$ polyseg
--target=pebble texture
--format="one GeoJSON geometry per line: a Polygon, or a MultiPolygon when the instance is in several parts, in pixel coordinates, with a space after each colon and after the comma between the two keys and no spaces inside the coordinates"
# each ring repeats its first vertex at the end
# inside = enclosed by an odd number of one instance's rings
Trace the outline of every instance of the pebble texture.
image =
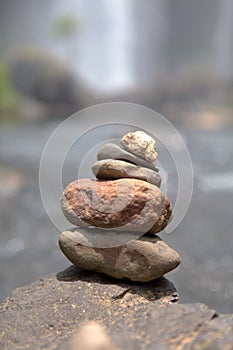
{"type": "Polygon", "coordinates": [[[77,334],[82,324],[92,320],[96,320],[104,325],[106,330],[112,341],[119,349],[140,350],[178,350],[232,350],[233,338],[233,314],[217,315],[215,311],[202,304],[177,304],[178,297],[175,288],[167,279],[163,278],[144,284],[120,282],[106,276],[72,267],[63,272],[45,278],[30,285],[16,289],[0,306],[0,348],[6,350],[17,350],[21,349],[67,350],[73,334],[77,334]]]}
{"type": "Polygon", "coordinates": [[[140,167],[131,163],[124,161],[111,159],[104,160],[98,161],[93,165],[92,170],[94,174],[98,179],[103,180],[110,180],[122,178],[133,178],[146,181],[160,187],[161,183],[161,176],[156,172],[150,169],[144,167],[140,167]]]}
{"type": "Polygon", "coordinates": [[[133,153],[133,154],[142,158],[151,163],[151,162],[155,161],[158,155],[155,149],[155,144],[156,144],[155,140],[144,132],[142,131],[135,131],[137,132],[128,133],[121,138],[120,143],[123,148],[129,152],[133,153]]]}
{"type": "Polygon", "coordinates": [[[98,160],[109,159],[114,159],[123,160],[134,163],[134,164],[151,169],[158,172],[158,168],[153,164],[129,152],[123,149],[119,146],[115,144],[111,143],[109,143],[104,145],[98,150],[97,157],[98,160]]]}
{"type": "Polygon", "coordinates": [[[117,279],[127,279],[140,282],[147,282],[158,278],[177,267],[180,262],[180,257],[178,253],[169,247],[166,243],[156,236],[144,236],[138,240],[134,240],[124,245],[111,248],[96,248],[83,244],[83,235],[76,231],[65,231],[60,235],[59,242],[60,248],[66,257],[76,266],[80,268],[106,274],[117,279]]]}
{"type": "Polygon", "coordinates": [[[169,201],[158,187],[144,181],[133,179],[124,179],[105,181],[97,181],[86,179],[80,179],[69,184],[64,191],[61,202],[63,212],[67,219],[73,224],[79,226],[82,221],[92,226],[104,228],[112,228],[129,231],[134,231],[144,233],[146,232],[155,233],[159,232],[165,228],[172,213],[172,207],[169,201]]]}

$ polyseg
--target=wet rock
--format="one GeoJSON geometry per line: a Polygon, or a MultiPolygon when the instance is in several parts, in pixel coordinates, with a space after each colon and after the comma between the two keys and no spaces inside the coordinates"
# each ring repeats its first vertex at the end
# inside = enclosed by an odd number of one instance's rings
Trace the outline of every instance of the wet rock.
{"type": "MultiPolygon", "coordinates": [[[[156,236],[144,236],[138,240],[131,241],[122,246],[118,246],[110,248],[97,248],[90,246],[91,242],[86,245],[83,241],[83,234],[80,234],[77,229],[74,231],[64,231],[60,236],[59,241],[59,245],[62,251],[69,260],[76,266],[80,268],[106,274],[117,279],[127,279],[140,282],[147,282],[158,278],[177,267],[180,262],[180,257],[178,253],[167,245],[166,243],[156,236]]],[[[108,239],[107,232],[103,232],[103,238],[108,239]]],[[[91,235],[87,238],[91,241],[91,235]]]]}
{"type": "Polygon", "coordinates": [[[105,180],[110,180],[122,178],[133,178],[146,181],[160,187],[161,183],[161,176],[156,172],[150,169],[144,167],[140,167],[131,163],[124,161],[111,159],[104,160],[98,161],[93,165],[92,170],[94,174],[98,179],[105,180]]]}
{"type": "Polygon", "coordinates": [[[69,184],[64,191],[61,202],[63,212],[66,217],[72,224],[80,226],[80,221],[93,226],[104,228],[111,228],[129,231],[157,233],[165,228],[172,214],[172,207],[169,201],[158,187],[144,181],[133,179],[124,179],[105,181],[97,181],[86,179],[80,179],[69,184]]]}
{"type": "Polygon", "coordinates": [[[134,154],[135,155],[140,157],[151,163],[152,162],[156,159],[158,155],[155,149],[155,144],[156,144],[155,140],[144,132],[142,131],[135,131],[137,132],[132,132],[128,133],[121,138],[120,143],[123,148],[129,152],[134,154]]]}
{"type": "Polygon", "coordinates": [[[99,160],[108,159],[113,159],[124,160],[140,166],[145,167],[151,169],[158,172],[158,168],[153,164],[129,152],[123,149],[119,146],[115,144],[111,143],[109,143],[104,145],[99,149],[97,156],[98,161],[99,160]]]}

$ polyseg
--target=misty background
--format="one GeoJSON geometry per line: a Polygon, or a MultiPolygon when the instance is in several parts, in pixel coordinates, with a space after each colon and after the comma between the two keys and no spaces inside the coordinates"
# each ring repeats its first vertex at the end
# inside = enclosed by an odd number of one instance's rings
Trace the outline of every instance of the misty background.
{"type": "MultiPolygon", "coordinates": [[[[38,177],[40,158],[47,140],[53,130],[64,119],[81,109],[98,103],[116,101],[134,102],[154,109],[172,122],[184,137],[192,158],[195,179],[193,197],[188,213],[183,221],[172,235],[161,234],[161,238],[165,240],[182,255],[182,263],[179,269],[166,275],[174,284],[183,302],[204,302],[221,312],[233,312],[233,240],[232,236],[233,160],[233,2],[229,0],[125,0],[4,0],[0,0],[0,229],[0,299],[4,298],[16,287],[33,281],[49,273],[58,272],[70,265],[58,250],[57,242],[59,233],[50,221],[43,207],[39,191],[38,177]]],[[[175,175],[173,168],[166,164],[170,183],[175,175]]],[[[166,161],[160,153],[160,162],[166,161]]],[[[144,125],[149,131],[150,125],[144,125]]]]}

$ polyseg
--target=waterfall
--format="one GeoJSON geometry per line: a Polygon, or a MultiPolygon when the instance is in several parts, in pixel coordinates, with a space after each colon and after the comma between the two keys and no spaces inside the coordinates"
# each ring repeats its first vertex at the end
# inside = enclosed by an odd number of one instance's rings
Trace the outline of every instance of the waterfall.
{"type": "Polygon", "coordinates": [[[77,17],[79,24],[77,35],[66,42],[56,43],[56,49],[66,60],[70,60],[72,65],[79,76],[95,89],[100,91],[106,93],[126,88],[132,85],[134,79],[131,69],[130,44],[131,40],[131,4],[132,0],[97,0],[99,1],[85,0],[76,1],[68,0],[56,0],[54,3],[54,17],[64,14],[71,14],[77,17]]]}
{"type": "Polygon", "coordinates": [[[232,64],[233,35],[233,0],[221,0],[219,8],[219,18],[218,23],[216,28],[215,43],[215,55],[216,68],[217,72],[219,72],[222,77],[226,78],[233,73],[232,64]]]}

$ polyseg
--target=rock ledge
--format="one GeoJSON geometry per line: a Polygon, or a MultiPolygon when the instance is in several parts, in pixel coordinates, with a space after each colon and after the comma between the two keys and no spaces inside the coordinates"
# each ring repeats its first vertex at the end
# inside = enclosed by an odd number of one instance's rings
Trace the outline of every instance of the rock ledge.
{"type": "Polygon", "coordinates": [[[99,274],[81,270],[73,266],[62,272],[17,289],[0,305],[0,349],[70,349],[69,344],[71,335],[77,332],[80,326],[85,322],[95,320],[106,326],[107,333],[119,349],[145,349],[149,350],[184,349],[233,349],[233,315],[217,315],[215,311],[202,304],[178,304],[178,295],[172,283],[163,278],[144,284],[118,281],[99,274]]]}

